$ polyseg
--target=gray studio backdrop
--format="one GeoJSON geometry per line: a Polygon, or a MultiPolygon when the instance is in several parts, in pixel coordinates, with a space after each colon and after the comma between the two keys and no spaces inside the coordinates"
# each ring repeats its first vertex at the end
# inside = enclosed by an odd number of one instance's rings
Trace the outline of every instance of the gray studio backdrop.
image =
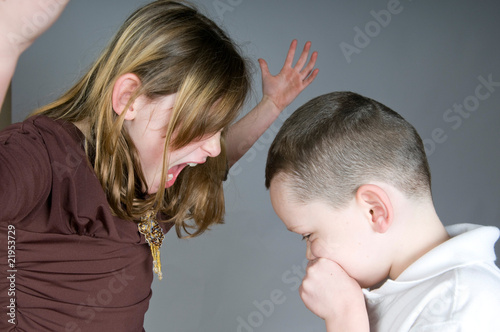
{"type": "MultiPolygon", "coordinates": [[[[425,140],[433,175],[433,193],[438,212],[445,224],[469,222],[500,226],[500,157],[499,153],[500,101],[500,47],[498,41],[500,30],[500,3],[496,1],[367,0],[363,1],[306,0],[197,0],[204,11],[228,31],[255,66],[253,96],[243,112],[248,112],[261,95],[257,57],[267,59],[273,74],[280,69],[291,40],[297,37],[301,47],[309,39],[319,54],[320,77],[284,113],[271,128],[232,170],[226,188],[227,210],[226,223],[198,238],[186,241],[177,239],[174,232],[170,232],[162,249],[164,280],[153,284],[153,295],[145,325],[146,331],[207,332],[236,331],[324,331],[323,322],[310,313],[301,302],[297,289],[304,272],[305,245],[298,235],[287,232],[273,212],[264,184],[264,169],[267,150],[278,128],[291,112],[312,97],[335,90],[352,90],[378,100],[399,112],[415,126],[425,140]]],[[[22,57],[13,81],[13,121],[20,121],[35,107],[54,99],[84,71],[130,12],[147,1],[121,0],[73,0],[58,22],[22,57]]]]}

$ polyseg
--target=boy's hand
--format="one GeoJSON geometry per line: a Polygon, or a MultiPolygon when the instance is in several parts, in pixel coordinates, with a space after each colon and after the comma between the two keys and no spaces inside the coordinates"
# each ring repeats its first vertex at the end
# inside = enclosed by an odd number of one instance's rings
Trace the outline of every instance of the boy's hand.
{"type": "Polygon", "coordinates": [[[306,275],[299,290],[300,295],[306,307],[319,317],[325,320],[328,331],[369,331],[368,318],[363,294],[358,283],[352,278],[336,263],[328,259],[323,258],[319,258],[309,262],[306,271],[306,275]]]}
{"type": "Polygon", "coordinates": [[[294,67],[292,66],[297,46],[297,40],[293,40],[291,44],[283,67],[278,75],[272,76],[269,70],[267,62],[263,59],[258,60],[260,65],[262,74],[263,100],[268,99],[272,102],[277,109],[278,113],[284,110],[308,85],[314,81],[318,73],[318,69],[313,70],[319,53],[313,52],[308,63],[307,62],[311,46],[311,42],[307,42],[304,47],[303,51],[294,67]]]}
{"type": "Polygon", "coordinates": [[[70,0],[0,0],[0,56],[4,57],[9,56],[13,56],[17,57],[27,48],[32,44],[34,40],[49,28],[57,19],[69,1],[70,0]]]}

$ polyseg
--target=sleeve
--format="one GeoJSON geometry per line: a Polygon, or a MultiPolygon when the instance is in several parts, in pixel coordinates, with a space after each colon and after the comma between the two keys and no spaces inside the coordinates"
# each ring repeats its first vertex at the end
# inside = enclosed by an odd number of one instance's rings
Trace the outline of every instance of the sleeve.
{"type": "Polygon", "coordinates": [[[42,137],[34,125],[29,125],[25,124],[11,127],[0,134],[0,223],[6,222],[13,224],[22,219],[27,215],[49,195],[52,175],[50,160],[47,150],[42,137]]]}

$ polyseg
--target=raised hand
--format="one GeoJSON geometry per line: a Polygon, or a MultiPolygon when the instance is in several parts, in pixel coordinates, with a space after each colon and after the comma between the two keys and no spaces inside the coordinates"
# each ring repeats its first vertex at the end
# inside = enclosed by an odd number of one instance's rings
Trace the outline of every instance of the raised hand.
{"type": "Polygon", "coordinates": [[[275,77],[270,73],[267,62],[263,59],[258,60],[261,68],[263,89],[263,99],[267,98],[271,100],[280,112],[284,109],[310,84],[311,84],[318,75],[319,69],[313,69],[315,65],[318,56],[318,52],[313,52],[309,61],[308,59],[311,46],[311,42],[307,42],[295,66],[292,65],[297,47],[297,40],[293,40],[291,44],[283,67],[279,73],[275,77]]]}
{"type": "Polygon", "coordinates": [[[308,60],[311,45],[310,41],[306,43],[297,63],[293,66],[294,57],[297,46],[297,41],[293,40],[290,47],[283,67],[279,73],[275,76],[271,75],[266,61],[262,59],[258,60],[262,71],[263,93],[263,98],[247,115],[230,128],[228,135],[227,146],[227,150],[229,165],[231,166],[243,156],[257,140],[269,127],[286,107],[315,79],[318,74],[318,69],[313,69],[315,65],[317,57],[317,52],[313,52],[309,61],[308,60]]]}

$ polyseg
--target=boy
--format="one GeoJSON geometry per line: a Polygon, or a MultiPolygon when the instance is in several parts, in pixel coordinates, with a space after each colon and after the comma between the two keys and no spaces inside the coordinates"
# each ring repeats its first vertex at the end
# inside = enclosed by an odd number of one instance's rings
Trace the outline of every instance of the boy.
{"type": "Polygon", "coordinates": [[[270,148],[266,169],[266,186],[269,190],[274,210],[290,231],[300,234],[307,240],[307,257],[310,261],[300,291],[301,298],[311,311],[325,320],[327,331],[500,331],[500,271],[495,265],[494,245],[499,235],[499,229],[465,224],[444,228],[434,208],[431,193],[430,173],[422,141],[415,129],[398,114],[380,103],[351,92],[335,92],[315,98],[298,109],[283,125],[270,148]]]}

